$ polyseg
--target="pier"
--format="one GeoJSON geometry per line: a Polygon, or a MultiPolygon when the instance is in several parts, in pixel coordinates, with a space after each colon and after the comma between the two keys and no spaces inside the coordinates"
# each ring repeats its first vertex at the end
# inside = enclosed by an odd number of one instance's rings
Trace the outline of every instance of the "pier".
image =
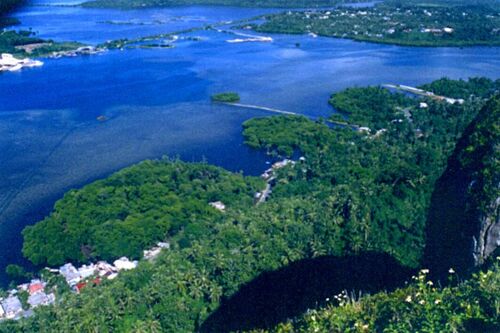
{"type": "Polygon", "coordinates": [[[404,85],[384,84],[383,87],[388,89],[392,89],[406,92],[419,96],[430,98],[439,101],[445,101],[449,103],[449,104],[453,104],[457,103],[461,104],[465,103],[463,99],[457,99],[451,98],[444,96],[437,95],[432,92],[426,91],[425,90],[414,87],[404,85]]]}

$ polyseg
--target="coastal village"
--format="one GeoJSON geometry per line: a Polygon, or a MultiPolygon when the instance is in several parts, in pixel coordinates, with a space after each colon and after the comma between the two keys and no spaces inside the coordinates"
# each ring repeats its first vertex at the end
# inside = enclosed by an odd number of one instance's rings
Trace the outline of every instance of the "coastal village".
{"type": "Polygon", "coordinates": [[[408,7],[394,8],[381,5],[375,7],[359,9],[353,8],[343,8],[328,10],[290,11],[278,14],[269,15],[266,22],[254,26],[258,32],[264,32],[305,33],[312,37],[325,36],[382,42],[387,41],[417,45],[439,41],[446,43],[468,40],[470,24],[477,24],[480,16],[482,33],[493,41],[498,38],[498,24],[500,17],[495,12],[485,16],[480,11],[474,12],[464,11],[459,8],[437,7],[422,8],[416,7],[408,7]]]}
{"type": "MultiPolygon", "coordinates": [[[[17,287],[8,291],[8,295],[2,299],[0,296],[0,320],[15,320],[32,316],[33,310],[40,306],[45,306],[53,304],[57,302],[56,292],[55,287],[48,287],[49,283],[41,278],[35,278],[29,282],[18,285],[17,287]]],[[[134,260],[133,261],[126,257],[123,257],[116,260],[111,264],[105,261],[83,265],[77,268],[72,263],[68,263],[56,269],[52,268],[46,268],[47,271],[57,276],[62,277],[72,292],[79,294],[85,288],[91,285],[98,285],[104,280],[113,280],[123,271],[135,269],[138,265],[138,261],[134,260]]],[[[170,249],[170,244],[166,242],[159,242],[156,246],[143,252],[143,260],[147,260],[152,261],[160,254],[163,249],[170,249]]]]}
{"type": "MultiPolygon", "coordinates": [[[[0,72],[16,72],[26,68],[42,67],[45,64],[41,61],[28,58],[18,58],[12,54],[8,53],[2,53],[0,56],[0,72]]],[[[82,55],[91,55],[100,53],[105,50],[97,48],[90,46],[83,46],[74,50],[68,51],[61,51],[53,52],[46,57],[49,58],[74,57],[82,55]]],[[[33,49],[31,49],[29,53],[33,51],[33,49]]],[[[22,46],[27,47],[28,45],[22,46]]]]}
{"type": "MultiPolygon", "coordinates": [[[[57,302],[57,287],[49,286],[49,283],[42,278],[38,277],[33,279],[29,282],[18,285],[17,287],[8,291],[6,297],[0,297],[0,321],[5,320],[16,320],[32,316],[36,307],[54,304],[57,302]]],[[[95,286],[101,284],[103,280],[112,280],[116,278],[121,271],[132,270],[136,268],[139,262],[126,257],[122,257],[110,263],[103,261],[99,261],[95,263],[85,264],[77,267],[72,263],[67,263],[57,268],[45,268],[45,270],[56,276],[62,277],[64,281],[73,293],[79,294],[84,289],[89,286],[95,286]]],[[[255,193],[254,200],[255,205],[259,205],[267,201],[272,192],[272,187],[276,184],[277,174],[278,170],[288,167],[294,167],[298,162],[285,158],[284,160],[273,163],[271,167],[264,172],[260,177],[266,181],[266,186],[264,190],[255,193]]],[[[143,260],[153,261],[160,254],[162,250],[170,248],[170,243],[166,242],[158,242],[155,247],[143,251],[143,260]]],[[[210,206],[221,212],[225,212],[227,207],[223,202],[218,201],[208,203],[210,206]]],[[[300,157],[299,162],[302,163],[307,159],[300,157]]]]}

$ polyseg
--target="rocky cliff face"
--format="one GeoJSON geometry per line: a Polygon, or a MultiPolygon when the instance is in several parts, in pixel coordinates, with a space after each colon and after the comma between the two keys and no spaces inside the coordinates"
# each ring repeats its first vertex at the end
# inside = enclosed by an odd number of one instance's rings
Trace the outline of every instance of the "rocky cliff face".
{"type": "Polygon", "coordinates": [[[424,259],[424,263],[436,276],[441,277],[445,276],[448,270],[452,268],[465,276],[473,268],[484,263],[487,258],[500,246],[500,187],[500,163],[499,159],[500,145],[500,96],[496,97],[490,100],[467,129],[457,145],[453,154],[449,159],[447,169],[436,184],[432,199],[427,225],[427,243],[424,259]]]}
{"type": "Polygon", "coordinates": [[[474,263],[477,265],[484,263],[487,258],[500,246],[500,220],[499,216],[500,206],[500,197],[498,197],[488,209],[488,214],[483,214],[480,218],[480,231],[477,238],[474,238],[473,253],[474,263]]]}

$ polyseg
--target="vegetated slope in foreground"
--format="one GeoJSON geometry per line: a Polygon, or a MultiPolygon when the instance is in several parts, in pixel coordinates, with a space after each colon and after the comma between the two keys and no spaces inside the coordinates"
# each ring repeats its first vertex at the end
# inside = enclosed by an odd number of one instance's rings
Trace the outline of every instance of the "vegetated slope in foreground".
{"type": "MultiPolygon", "coordinates": [[[[500,296],[500,268],[498,263],[493,265],[491,269],[476,274],[468,281],[444,288],[436,287],[432,281],[427,276],[427,270],[422,270],[409,286],[390,293],[383,292],[357,299],[345,293],[338,294],[330,300],[328,305],[321,309],[312,310],[299,317],[280,324],[269,330],[252,330],[247,333],[341,333],[350,332],[354,333],[375,332],[446,332],[479,333],[495,333],[500,331],[500,312],[498,306],[498,300],[500,296]]],[[[457,281],[456,275],[451,271],[448,279],[457,281]]]]}
{"type": "Polygon", "coordinates": [[[393,258],[386,254],[365,252],[358,255],[352,255],[340,257],[327,256],[297,261],[285,267],[275,271],[263,273],[249,283],[244,285],[238,292],[229,299],[222,302],[220,306],[203,324],[199,332],[211,332],[215,333],[238,332],[250,329],[272,327],[291,318],[302,315],[309,309],[335,304],[334,295],[339,295],[347,290],[357,295],[361,293],[376,293],[382,291],[393,290],[397,287],[402,287],[415,271],[402,266],[393,258]]]}
{"type": "Polygon", "coordinates": [[[108,8],[141,8],[184,6],[201,5],[226,6],[244,7],[267,8],[301,8],[326,7],[348,2],[352,3],[357,2],[363,2],[359,0],[276,0],[94,0],[83,3],[83,6],[87,7],[108,8]]]}
{"type": "MultiPolygon", "coordinates": [[[[387,105],[377,105],[381,117],[393,116],[387,127],[370,133],[366,131],[356,132],[346,128],[334,128],[299,117],[274,117],[253,120],[245,124],[245,135],[250,145],[272,151],[292,152],[300,149],[306,161],[280,169],[270,201],[257,207],[246,203],[214,216],[212,221],[203,224],[202,232],[192,232],[186,227],[170,237],[171,249],[163,253],[154,263],[142,261],[135,271],[121,273],[117,279],[103,282],[100,286],[86,288],[80,295],[64,294],[58,306],[37,308],[35,317],[15,322],[7,322],[0,326],[0,332],[78,331],[127,332],[143,329],[170,332],[190,332],[198,330],[204,321],[223,301],[234,295],[245,283],[249,283],[263,272],[276,270],[299,260],[329,255],[342,256],[362,253],[369,250],[388,253],[405,265],[418,266],[424,243],[424,224],[433,184],[443,170],[457,140],[496,86],[491,80],[483,80],[491,89],[477,96],[462,96],[468,100],[462,106],[430,101],[427,108],[419,108],[419,100],[410,99],[404,108],[398,108],[385,90],[378,88],[350,90],[342,100],[354,114],[358,109],[374,107],[366,96],[381,94],[389,99],[387,105]]],[[[122,192],[109,196],[121,207],[133,206],[134,196],[121,202],[122,192]]],[[[78,210],[65,212],[67,218],[80,219],[78,210]]],[[[147,210],[133,217],[138,224],[147,216],[147,210]]],[[[145,166],[140,165],[127,176],[135,178],[145,166]]],[[[105,181],[98,184],[97,191],[106,190],[105,181]]],[[[181,186],[193,186],[187,177],[181,186]]],[[[376,128],[379,116],[374,116],[372,127],[376,128]]],[[[199,224],[193,219],[194,229],[199,224]]]]}

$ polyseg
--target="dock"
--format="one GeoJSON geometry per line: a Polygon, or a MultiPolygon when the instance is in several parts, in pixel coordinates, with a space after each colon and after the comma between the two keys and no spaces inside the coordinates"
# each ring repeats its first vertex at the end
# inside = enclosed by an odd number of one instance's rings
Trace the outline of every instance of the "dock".
{"type": "Polygon", "coordinates": [[[457,99],[444,96],[437,95],[432,92],[427,91],[414,87],[403,85],[385,84],[381,86],[388,89],[392,89],[407,92],[415,95],[429,98],[438,101],[445,101],[450,104],[454,104],[456,103],[463,104],[465,100],[461,99],[457,99]]]}

